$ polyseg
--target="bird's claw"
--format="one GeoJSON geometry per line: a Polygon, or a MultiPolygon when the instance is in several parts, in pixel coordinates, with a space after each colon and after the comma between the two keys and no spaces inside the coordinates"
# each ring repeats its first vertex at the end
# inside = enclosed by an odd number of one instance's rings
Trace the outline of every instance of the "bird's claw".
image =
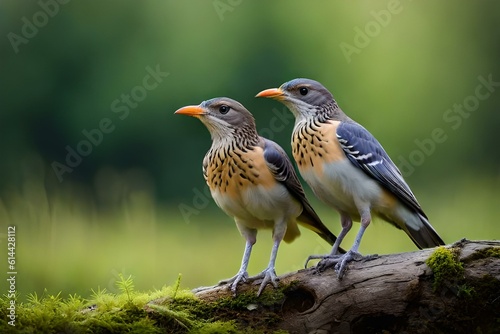
{"type": "Polygon", "coordinates": [[[278,282],[279,280],[275,272],[275,268],[268,268],[259,274],[248,279],[256,282],[253,284],[261,284],[257,293],[257,297],[260,296],[267,284],[271,283],[275,289],[276,288],[278,287],[278,282]]]}
{"type": "Polygon", "coordinates": [[[342,255],[327,255],[322,258],[318,263],[316,266],[316,270],[319,272],[322,272],[331,267],[335,266],[342,261],[346,254],[342,255]]]}
{"type": "MultiPolygon", "coordinates": [[[[307,268],[308,263],[312,260],[319,259],[323,260],[327,258],[332,259],[338,258],[342,255],[337,254],[335,255],[329,254],[325,254],[327,255],[311,255],[306,259],[305,266],[303,267],[307,268]]],[[[320,263],[322,262],[321,260],[320,263]]],[[[318,267],[317,269],[319,269],[318,267]]],[[[321,271],[323,271],[322,269],[321,271]]]]}
{"type": "Polygon", "coordinates": [[[377,254],[364,256],[357,252],[350,249],[348,252],[342,255],[328,255],[322,258],[322,260],[318,263],[316,267],[317,271],[321,272],[326,270],[327,268],[334,267],[334,269],[337,274],[338,279],[342,279],[345,273],[347,268],[347,264],[352,261],[365,261],[372,260],[378,256],[377,254]]]}
{"type": "Polygon", "coordinates": [[[347,264],[352,261],[358,261],[362,259],[363,257],[361,254],[353,251],[348,251],[347,253],[340,257],[334,268],[335,271],[339,280],[343,277],[347,268],[347,264]]]}
{"type": "Polygon", "coordinates": [[[241,272],[238,272],[234,277],[224,280],[219,281],[218,285],[224,285],[228,284],[230,285],[230,289],[236,296],[237,285],[241,282],[243,283],[248,281],[249,279],[248,273],[245,271],[241,272]]]}

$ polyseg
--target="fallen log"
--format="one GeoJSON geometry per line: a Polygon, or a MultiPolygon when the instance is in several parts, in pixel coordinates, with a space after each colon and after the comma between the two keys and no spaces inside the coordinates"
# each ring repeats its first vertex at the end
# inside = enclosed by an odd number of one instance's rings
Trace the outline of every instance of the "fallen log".
{"type": "MultiPolygon", "coordinates": [[[[224,320],[233,319],[244,327],[269,332],[280,329],[295,333],[450,333],[500,333],[500,241],[469,241],[465,239],[449,246],[406,253],[379,256],[367,261],[351,262],[343,280],[338,280],[333,268],[319,273],[314,267],[280,276],[280,287],[276,291],[269,285],[264,292],[268,294],[278,293],[269,303],[269,295],[248,299],[242,304],[232,304],[239,309],[218,310],[217,317],[224,320]]],[[[235,298],[225,285],[209,288],[201,288],[194,291],[198,298],[209,303],[216,303],[222,299],[235,298]]],[[[256,295],[259,281],[239,285],[238,295],[256,295]]]]}

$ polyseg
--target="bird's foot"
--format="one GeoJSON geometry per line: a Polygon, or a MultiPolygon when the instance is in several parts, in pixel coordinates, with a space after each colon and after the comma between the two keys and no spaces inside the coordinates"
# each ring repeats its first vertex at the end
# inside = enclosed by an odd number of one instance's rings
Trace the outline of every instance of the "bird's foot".
{"type": "Polygon", "coordinates": [[[273,267],[264,270],[264,271],[257,275],[249,278],[248,279],[256,282],[253,284],[260,284],[259,290],[258,291],[257,296],[260,296],[267,284],[271,283],[274,287],[275,288],[277,288],[279,279],[278,278],[273,267]]]}
{"type": "Polygon", "coordinates": [[[347,268],[347,264],[352,261],[358,261],[362,259],[363,257],[360,253],[353,251],[349,250],[349,251],[339,258],[334,268],[337,274],[338,279],[341,280],[344,275],[347,268]]]}
{"type": "Polygon", "coordinates": [[[230,289],[233,293],[235,296],[236,294],[237,287],[240,282],[247,282],[249,279],[248,273],[245,271],[239,271],[234,277],[224,280],[219,281],[218,285],[226,285],[226,284],[230,285],[230,289]]]}
{"type": "MultiPolygon", "coordinates": [[[[317,255],[311,255],[306,259],[305,266],[303,267],[307,268],[308,263],[312,260],[319,259],[323,260],[327,258],[330,259],[341,258],[339,257],[343,254],[334,254],[336,255],[329,254],[323,255],[319,255],[315,254],[317,255]]],[[[319,269],[318,267],[317,269],[319,269]]]]}
{"type": "Polygon", "coordinates": [[[350,249],[348,252],[342,255],[329,255],[324,257],[318,264],[316,268],[320,273],[328,268],[333,267],[337,274],[338,279],[342,279],[345,273],[347,268],[347,264],[352,261],[365,261],[372,260],[378,256],[377,254],[364,256],[357,252],[350,249]]]}

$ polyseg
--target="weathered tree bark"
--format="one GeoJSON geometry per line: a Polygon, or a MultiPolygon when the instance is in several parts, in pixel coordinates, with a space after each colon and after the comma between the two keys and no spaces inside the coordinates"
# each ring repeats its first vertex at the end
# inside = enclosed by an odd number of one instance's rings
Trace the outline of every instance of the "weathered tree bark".
{"type": "MultiPolygon", "coordinates": [[[[500,241],[472,241],[462,240],[446,248],[453,249],[464,270],[454,277],[447,277],[439,284],[434,284],[436,274],[426,265],[426,261],[436,249],[429,249],[407,253],[380,256],[372,260],[350,263],[344,279],[338,280],[333,269],[318,273],[313,267],[279,277],[282,296],[273,306],[259,304],[259,297],[249,304],[247,308],[228,313],[228,317],[240,322],[245,326],[254,326],[261,330],[287,329],[290,333],[441,333],[500,333],[500,241]],[[257,320],[261,317],[274,320],[264,324],[257,320]]],[[[213,302],[232,295],[227,286],[220,286],[196,292],[197,297],[208,302],[213,302]]],[[[256,292],[258,287],[255,283],[240,285],[238,294],[248,291],[256,292]]],[[[268,286],[266,292],[273,288],[268,286]]]]}

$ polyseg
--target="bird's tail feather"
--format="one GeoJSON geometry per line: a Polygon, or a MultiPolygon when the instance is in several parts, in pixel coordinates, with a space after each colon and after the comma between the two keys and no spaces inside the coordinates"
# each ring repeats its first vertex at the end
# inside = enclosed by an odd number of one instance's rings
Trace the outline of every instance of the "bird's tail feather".
{"type": "Polygon", "coordinates": [[[445,243],[430,224],[427,218],[423,215],[419,213],[415,213],[419,220],[418,228],[416,230],[413,226],[416,224],[405,224],[407,233],[418,248],[430,248],[442,245],[445,245],[445,243]]]}

